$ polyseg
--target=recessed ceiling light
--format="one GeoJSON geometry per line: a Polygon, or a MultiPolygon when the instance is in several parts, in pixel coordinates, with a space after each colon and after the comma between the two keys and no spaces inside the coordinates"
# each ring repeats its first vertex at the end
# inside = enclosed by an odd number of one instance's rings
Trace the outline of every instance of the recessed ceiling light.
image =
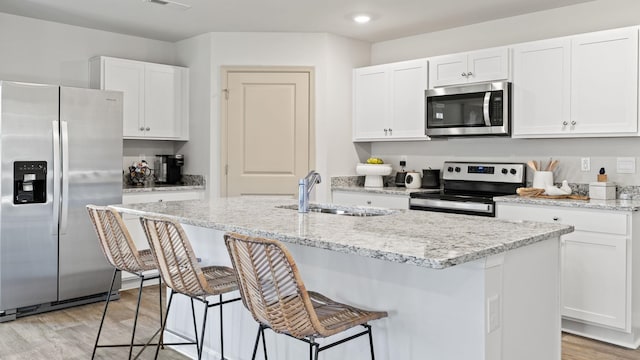
{"type": "Polygon", "coordinates": [[[372,18],[368,15],[364,14],[361,14],[353,16],[353,21],[357,22],[355,23],[363,24],[368,23],[371,19],[372,18]]]}

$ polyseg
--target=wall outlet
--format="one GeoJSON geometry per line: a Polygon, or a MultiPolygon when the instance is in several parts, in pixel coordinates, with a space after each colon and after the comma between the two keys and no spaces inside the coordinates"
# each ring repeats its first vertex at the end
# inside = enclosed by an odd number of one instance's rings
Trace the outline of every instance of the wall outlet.
{"type": "Polygon", "coordinates": [[[586,172],[590,171],[590,158],[588,157],[584,157],[582,158],[581,159],[581,171],[586,172]]]}
{"type": "Polygon", "coordinates": [[[487,333],[490,333],[500,328],[501,322],[501,304],[499,295],[495,295],[487,299],[487,333]]]}

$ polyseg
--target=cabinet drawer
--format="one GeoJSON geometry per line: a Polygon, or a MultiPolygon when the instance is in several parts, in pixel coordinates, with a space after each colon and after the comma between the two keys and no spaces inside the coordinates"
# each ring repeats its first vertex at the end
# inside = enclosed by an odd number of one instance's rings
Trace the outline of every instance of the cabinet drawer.
{"type": "Polygon", "coordinates": [[[520,205],[497,203],[497,218],[516,220],[526,220],[544,222],[556,222],[574,226],[576,231],[584,231],[613,234],[622,235],[627,235],[628,231],[628,214],[613,211],[582,209],[572,209],[544,206],[534,206],[520,205]]]}
{"type": "MultiPolygon", "coordinates": [[[[159,192],[128,193],[123,194],[123,204],[146,203],[154,202],[171,201],[200,200],[204,198],[204,191],[163,191],[159,192]]],[[[123,214],[123,218],[126,220],[137,219],[136,216],[128,214],[123,214]]]]}
{"type": "Polygon", "coordinates": [[[179,191],[177,192],[149,192],[133,194],[131,193],[123,194],[123,204],[156,202],[167,201],[199,200],[203,198],[203,191],[179,191]]]}
{"type": "Polygon", "coordinates": [[[409,209],[409,195],[391,195],[370,193],[334,191],[333,194],[333,202],[337,204],[357,206],[370,206],[397,209],[409,209]]]}

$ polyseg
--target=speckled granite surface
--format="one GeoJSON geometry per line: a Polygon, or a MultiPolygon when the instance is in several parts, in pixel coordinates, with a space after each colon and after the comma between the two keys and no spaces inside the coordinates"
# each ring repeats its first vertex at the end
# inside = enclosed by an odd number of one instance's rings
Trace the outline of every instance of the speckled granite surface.
{"type": "Polygon", "coordinates": [[[507,196],[495,197],[494,200],[498,203],[511,203],[535,205],[568,207],[577,208],[583,208],[607,210],[622,211],[638,211],[640,208],[640,199],[632,200],[623,200],[619,199],[613,200],[586,200],[558,199],[549,199],[514,196],[507,196]]]}
{"type": "Polygon", "coordinates": [[[133,185],[126,181],[126,174],[123,179],[123,193],[133,193],[159,191],[180,191],[201,190],[205,189],[205,181],[203,175],[182,175],[182,181],[178,184],[156,184],[152,181],[147,182],[144,186],[133,185]]]}
{"type": "MultiPolygon", "coordinates": [[[[405,263],[430,268],[441,269],[475,260],[571,232],[574,228],[565,225],[528,222],[515,222],[482,217],[419,211],[395,210],[389,215],[365,217],[357,217],[317,213],[299,214],[295,210],[280,208],[278,206],[295,204],[295,200],[259,197],[217,198],[209,201],[160,202],[156,203],[121,205],[114,206],[117,210],[137,215],[162,215],[171,217],[183,223],[203,227],[277,239],[281,241],[400,263],[405,263]]],[[[368,209],[364,207],[354,207],[351,209],[368,209]]]]}

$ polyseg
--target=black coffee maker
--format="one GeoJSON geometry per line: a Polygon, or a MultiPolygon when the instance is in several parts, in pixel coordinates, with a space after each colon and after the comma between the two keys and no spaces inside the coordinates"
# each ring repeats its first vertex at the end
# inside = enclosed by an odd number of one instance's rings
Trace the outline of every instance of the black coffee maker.
{"type": "Polygon", "coordinates": [[[174,155],[156,155],[157,157],[155,164],[154,171],[156,178],[155,182],[161,184],[176,184],[181,181],[182,177],[181,170],[184,163],[184,156],[180,154],[176,154],[174,155]]]}

